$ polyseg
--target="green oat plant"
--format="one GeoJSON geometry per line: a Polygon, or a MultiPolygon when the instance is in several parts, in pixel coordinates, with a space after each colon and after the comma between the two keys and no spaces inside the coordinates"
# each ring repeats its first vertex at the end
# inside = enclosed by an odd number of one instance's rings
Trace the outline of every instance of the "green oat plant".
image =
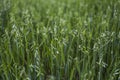
{"type": "Polygon", "coordinates": [[[0,0],[0,80],[119,80],[120,78],[120,0],[45,0],[0,0]]]}

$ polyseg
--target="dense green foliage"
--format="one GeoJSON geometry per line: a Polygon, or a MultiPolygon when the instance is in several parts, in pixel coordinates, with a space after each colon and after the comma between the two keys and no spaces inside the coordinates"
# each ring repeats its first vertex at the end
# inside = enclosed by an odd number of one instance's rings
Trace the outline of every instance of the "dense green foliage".
{"type": "Polygon", "coordinates": [[[0,0],[0,80],[118,80],[120,77],[120,0],[0,0]]]}

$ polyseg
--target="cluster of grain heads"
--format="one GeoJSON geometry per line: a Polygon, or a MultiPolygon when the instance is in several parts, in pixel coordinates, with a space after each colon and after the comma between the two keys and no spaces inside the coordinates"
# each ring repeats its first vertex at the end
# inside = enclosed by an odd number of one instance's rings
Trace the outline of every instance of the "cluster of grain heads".
{"type": "Polygon", "coordinates": [[[32,80],[119,80],[120,74],[120,34],[120,21],[119,12],[120,4],[119,0],[113,1],[115,0],[100,0],[102,1],[96,0],[73,0],[75,1],[69,0],[46,0],[48,1],[40,0],[11,0],[12,3],[10,5],[10,0],[3,0],[0,4],[0,44],[0,79],[3,80],[32,80]]]}

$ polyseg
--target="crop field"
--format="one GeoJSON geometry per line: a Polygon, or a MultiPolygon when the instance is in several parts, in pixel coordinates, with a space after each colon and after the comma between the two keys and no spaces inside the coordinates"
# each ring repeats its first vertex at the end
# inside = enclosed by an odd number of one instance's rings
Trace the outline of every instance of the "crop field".
{"type": "Polygon", "coordinates": [[[0,0],[0,80],[120,80],[120,0],[0,0]]]}

